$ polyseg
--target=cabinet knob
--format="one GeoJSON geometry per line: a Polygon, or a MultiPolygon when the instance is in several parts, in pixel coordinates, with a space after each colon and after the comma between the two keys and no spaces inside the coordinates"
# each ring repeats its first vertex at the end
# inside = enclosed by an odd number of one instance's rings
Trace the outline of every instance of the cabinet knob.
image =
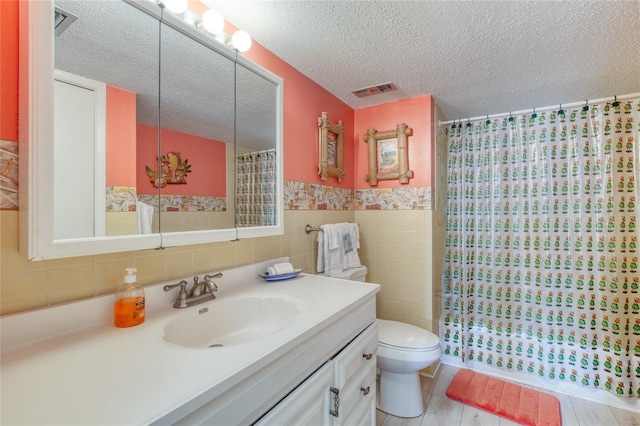
{"type": "Polygon", "coordinates": [[[360,389],[363,393],[363,395],[367,396],[370,391],[370,386],[365,387],[367,388],[361,387],[360,389]]]}
{"type": "Polygon", "coordinates": [[[370,353],[368,354],[364,354],[362,355],[366,360],[370,360],[372,358],[372,354],[370,353]]]}

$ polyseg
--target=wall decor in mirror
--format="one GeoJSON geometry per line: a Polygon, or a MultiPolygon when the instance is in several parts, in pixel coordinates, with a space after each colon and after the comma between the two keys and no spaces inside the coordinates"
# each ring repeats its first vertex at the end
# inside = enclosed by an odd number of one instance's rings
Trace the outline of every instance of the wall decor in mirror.
{"type": "Polygon", "coordinates": [[[20,158],[21,190],[20,201],[20,250],[33,260],[183,245],[279,234],[283,232],[281,200],[282,196],[282,79],[198,29],[197,16],[191,13],[189,23],[153,2],[144,0],[85,1],[57,0],[21,3],[21,66],[21,103],[20,158]],[[234,217],[236,192],[236,147],[251,152],[274,150],[278,157],[274,165],[275,184],[266,198],[271,204],[263,208],[273,212],[273,219],[238,233],[234,217]]]}

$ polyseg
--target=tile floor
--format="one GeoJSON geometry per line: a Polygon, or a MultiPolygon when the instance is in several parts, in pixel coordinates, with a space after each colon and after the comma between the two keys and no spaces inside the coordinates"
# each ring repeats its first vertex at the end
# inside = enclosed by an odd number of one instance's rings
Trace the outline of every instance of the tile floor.
{"type": "MultiPolygon", "coordinates": [[[[394,417],[377,409],[376,426],[513,426],[518,426],[514,422],[450,399],[444,394],[458,368],[442,364],[433,380],[422,376],[423,395],[427,410],[422,416],[410,419],[394,417]]],[[[562,426],[640,426],[640,414],[617,408],[557,393],[549,392],[557,396],[561,404],[562,426]]]]}

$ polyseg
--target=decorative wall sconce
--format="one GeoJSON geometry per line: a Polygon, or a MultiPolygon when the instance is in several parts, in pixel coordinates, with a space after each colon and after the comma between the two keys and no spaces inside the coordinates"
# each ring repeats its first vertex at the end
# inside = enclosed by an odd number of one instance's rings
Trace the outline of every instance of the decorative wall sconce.
{"type": "Polygon", "coordinates": [[[188,0],[150,0],[171,12],[182,19],[189,24],[197,28],[204,33],[212,35],[214,39],[230,48],[238,51],[242,53],[250,49],[252,41],[248,33],[242,30],[238,30],[232,36],[224,32],[225,21],[221,13],[213,9],[208,9],[201,17],[188,9],[188,0]]]}
{"type": "Polygon", "coordinates": [[[342,120],[338,121],[337,125],[330,123],[328,117],[328,113],[324,112],[318,117],[319,139],[319,156],[318,173],[322,180],[327,180],[328,176],[337,177],[339,182],[342,182],[345,174],[343,167],[344,124],[342,120]]]}
{"type": "Polygon", "coordinates": [[[401,184],[405,184],[409,182],[409,178],[413,178],[413,172],[408,169],[408,149],[407,145],[408,137],[412,135],[412,129],[408,127],[405,123],[398,123],[395,130],[378,132],[373,128],[368,129],[364,139],[368,144],[369,168],[369,172],[364,178],[372,186],[376,186],[379,180],[387,180],[398,179],[401,184]]]}

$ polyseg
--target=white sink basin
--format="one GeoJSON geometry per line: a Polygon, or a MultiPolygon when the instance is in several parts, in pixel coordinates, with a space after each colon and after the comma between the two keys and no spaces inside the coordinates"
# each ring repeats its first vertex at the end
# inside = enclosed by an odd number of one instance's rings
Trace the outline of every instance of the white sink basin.
{"type": "Polygon", "coordinates": [[[164,329],[164,340],[170,343],[191,348],[223,347],[241,344],[254,341],[273,334],[292,324],[299,311],[298,303],[276,296],[254,297],[247,296],[227,299],[218,299],[205,305],[196,306],[185,309],[178,317],[167,324],[164,329]]]}

